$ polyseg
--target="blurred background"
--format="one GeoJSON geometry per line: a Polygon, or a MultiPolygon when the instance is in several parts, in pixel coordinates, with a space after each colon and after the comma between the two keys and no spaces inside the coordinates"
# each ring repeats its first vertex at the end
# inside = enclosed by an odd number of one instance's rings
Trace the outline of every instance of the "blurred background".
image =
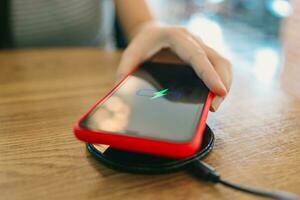
{"type": "MultiPolygon", "coordinates": [[[[288,90],[300,97],[300,84],[297,80],[300,73],[300,59],[297,54],[300,44],[300,36],[298,27],[300,31],[300,0],[162,0],[147,0],[154,14],[159,20],[168,24],[178,24],[184,26],[196,35],[200,36],[207,44],[222,53],[232,61],[236,72],[240,71],[248,74],[258,81],[267,86],[280,83],[276,81],[280,78],[288,90]]],[[[21,0],[3,0],[0,2],[9,2],[12,9],[10,25],[13,32],[12,42],[15,48],[55,47],[64,46],[88,46],[112,48],[126,46],[126,41],[120,27],[114,17],[113,0],[97,0],[49,1],[33,0],[30,5],[21,0]],[[103,24],[100,19],[105,19],[103,24]]],[[[6,28],[0,28],[0,32],[6,28]]]]}
{"type": "Polygon", "coordinates": [[[207,44],[220,51],[232,60],[237,69],[245,71],[254,75],[258,81],[270,84],[274,78],[278,77],[280,73],[283,59],[282,46],[282,32],[283,22],[285,18],[291,15],[293,9],[291,3],[287,0],[190,0],[186,1],[178,0],[148,0],[153,11],[158,18],[163,21],[172,24],[179,24],[186,27],[195,34],[200,36],[207,44]]]}

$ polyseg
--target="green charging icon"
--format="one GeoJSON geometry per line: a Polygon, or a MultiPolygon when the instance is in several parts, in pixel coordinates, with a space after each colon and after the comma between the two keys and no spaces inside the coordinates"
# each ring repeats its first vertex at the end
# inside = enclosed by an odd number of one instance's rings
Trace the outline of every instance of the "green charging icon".
{"type": "Polygon", "coordinates": [[[157,98],[162,97],[166,95],[167,95],[168,91],[168,89],[164,89],[157,92],[154,92],[152,97],[149,99],[153,99],[152,100],[157,98]]]}

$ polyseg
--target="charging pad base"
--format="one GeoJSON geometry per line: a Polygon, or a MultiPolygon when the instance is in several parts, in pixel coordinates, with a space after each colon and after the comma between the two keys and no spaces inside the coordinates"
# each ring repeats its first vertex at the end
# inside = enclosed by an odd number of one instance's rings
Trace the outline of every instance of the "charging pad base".
{"type": "Polygon", "coordinates": [[[165,158],[144,154],[124,151],[108,147],[109,148],[105,148],[101,145],[87,144],[87,150],[97,159],[104,164],[114,169],[133,173],[152,174],[158,174],[171,172],[180,170],[186,167],[190,163],[196,160],[204,158],[213,148],[215,139],[214,135],[211,129],[206,124],[206,127],[203,138],[203,142],[201,147],[196,154],[190,157],[184,159],[178,160],[165,158]]]}

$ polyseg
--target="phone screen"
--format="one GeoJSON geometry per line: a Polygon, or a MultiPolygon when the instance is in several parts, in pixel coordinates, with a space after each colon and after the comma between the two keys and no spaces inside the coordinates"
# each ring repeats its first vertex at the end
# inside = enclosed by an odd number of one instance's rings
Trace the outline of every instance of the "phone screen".
{"type": "Polygon", "coordinates": [[[201,114],[202,110],[208,94],[208,89],[190,66],[175,64],[167,64],[146,62],[142,65],[134,72],[130,75],[107,97],[90,112],[80,123],[80,127],[97,132],[103,131],[112,134],[119,134],[152,139],[174,142],[187,142],[193,139],[201,114]]]}

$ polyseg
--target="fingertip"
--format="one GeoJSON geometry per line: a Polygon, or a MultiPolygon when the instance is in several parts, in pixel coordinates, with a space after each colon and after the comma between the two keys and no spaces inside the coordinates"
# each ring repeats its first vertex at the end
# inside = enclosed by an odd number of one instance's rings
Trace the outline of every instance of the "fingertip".
{"type": "Polygon", "coordinates": [[[219,86],[216,93],[214,93],[218,96],[219,96],[223,97],[227,95],[227,90],[223,83],[220,81],[219,86]]]}
{"type": "Polygon", "coordinates": [[[216,111],[211,105],[209,110],[212,112],[216,112],[216,111]]]}
{"type": "Polygon", "coordinates": [[[220,80],[217,84],[216,82],[212,87],[209,87],[210,91],[213,92],[216,96],[225,97],[227,95],[227,91],[225,86],[224,85],[220,80]]]}
{"type": "Polygon", "coordinates": [[[213,112],[216,112],[220,106],[224,99],[224,97],[216,96],[215,96],[211,104],[210,110],[213,112]]]}

